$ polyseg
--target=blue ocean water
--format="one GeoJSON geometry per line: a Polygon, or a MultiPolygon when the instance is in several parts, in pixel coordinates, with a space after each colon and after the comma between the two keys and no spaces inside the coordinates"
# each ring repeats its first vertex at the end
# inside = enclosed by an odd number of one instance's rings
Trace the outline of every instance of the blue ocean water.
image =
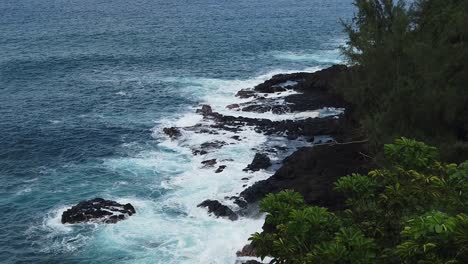
{"type": "MultiPolygon", "coordinates": [[[[1,0],[0,8],[0,263],[234,263],[236,250],[246,241],[248,235],[261,227],[262,220],[243,219],[234,223],[209,217],[193,208],[199,202],[210,197],[234,192],[241,187],[234,177],[221,180],[198,170],[199,160],[195,160],[187,149],[163,136],[159,129],[168,124],[184,125],[198,119],[190,113],[197,104],[210,98],[214,104],[228,103],[235,90],[253,85],[275,73],[323,67],[341,61],[336,48],[346,39],[338,19],[349,19],[354,11],[350,0],[171,0],[79,0],[1,0]],[[64,226],[59,223],[60,212],[81,200],[100,197],[130,202],[137,208],[137,215],[115,225],[82,225],[64,226]]],[[[234,148],[240,170],[252,157],[251,144],[234,148]]],[[[253,145],[262,143],[266,139],[253,133],[250,137],[253,145]]],[[[191,137],[185,144],[194,145],[206,139],[191,137]]]]}

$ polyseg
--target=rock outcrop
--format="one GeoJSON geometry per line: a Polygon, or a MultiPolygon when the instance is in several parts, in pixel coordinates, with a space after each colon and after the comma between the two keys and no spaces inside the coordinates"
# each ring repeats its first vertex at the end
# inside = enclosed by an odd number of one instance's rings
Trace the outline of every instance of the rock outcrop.
{"type": "Polygon", "coordinates": [[[204,207],[208,209],[208,212],[213,214],[218,217],[225,217],[233,221],[237,220],[238,219],[238,215],[227,206],[220,203],[219,201],[215,200],[206,200],[204,201],[197,206],[200,207],[204,207]]]}
{"type": "Polygon", "coordinates": [[[283,165],[273,176],[266,180],[260,181],[243,191],[240,196],[250,203],[257,202],[269,193],[275,193],[287,189],[291,189],[297,191],[303,195],[307,203],[321,206],[325,206],[331,209],[337,209],[343,207],[343,201],[340,195],[333,191],[334,182],[339,178],[355,172],[366,173],[371,167],[372,162],[362,153],[366,153],[365,145],[356,143],[357,144],[329,145],[323,145],[312,147],[305,147],[298,150],[283,161],[283,165]]]}
{"type": "Polygon", "coordinates": [[[67,223],[70,224],[90,222],[113,223],[123,220],[132,215],[136,213],[135,208],[129,203],[125,204],[121,204],[117,202],[100,198],[96,198],[94,199],[81,202],[69,209],[63,212],[61,220],[63,224],[67,223]]]}
{"type": "Polygon", "coordinates": [[[256,154],[251,164],[250,164],[243,170],[246,171],[258,171],[262,169],[265,169],[271,166],[272,165],[271,162],[270,158],[265,154],[261,153],[256,153],[256,154]]]}
{"type": "Polygon", "coordinates": [[[163,132],[167,135],[172,139],[175,139],[181,136],[181,133],[179,128],[173,127],[169,127],[171,128],[163,128],[163,132]]]}

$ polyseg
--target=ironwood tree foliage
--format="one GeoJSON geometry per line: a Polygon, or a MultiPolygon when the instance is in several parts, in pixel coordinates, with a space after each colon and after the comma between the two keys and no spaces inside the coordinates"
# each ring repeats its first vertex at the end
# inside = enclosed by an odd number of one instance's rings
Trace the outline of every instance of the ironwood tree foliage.
{"type": "Polygon", "coordinates": [[[345,195],[347,208],[343,211],[331,212],[324,208],[306,205],[300,194],[292,191],[284,191],[277,194],[269,194],[260,204],[261,210],[267,213],[266,223],[274,227],[273,231],[253,234],[251,238],[253,245],[261,257],[271,256],[274,263],[300,264],[309,263],[346,264],[409,263],[430,264],[468,263],[468,160],[461,164],[446,164],[438,160],[438,150],[418,141],[402,138],[397,140],[392,144],[386,145],[384,150],[387,166],[370,172],[366,175],[354,174],[340,178],[335,184],[335,190],[345,195]]]}
{"type": "Polygon", "coordinates": [[[349,38],[346,46],[341,49],[352,69],[337,87],[338,92],[344,95],[346,99],[355,105],[358,114],[364,128],[376,148],[398,136],[404,136],[421,140],[439,147],[443,154],[443,158],[460,162],[468,157],[468,0],[416,0],[412,1],[374,0],[354,0],[357,11],[353,20],[349,23],[343,23],[349,38]]]}

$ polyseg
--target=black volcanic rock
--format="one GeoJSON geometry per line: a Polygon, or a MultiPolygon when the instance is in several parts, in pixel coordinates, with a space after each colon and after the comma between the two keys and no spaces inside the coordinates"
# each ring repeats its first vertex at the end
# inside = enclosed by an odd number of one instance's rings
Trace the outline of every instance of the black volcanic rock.
{"type": "Polygon", "coordinates": [[[219,166],[215,172],[215,173],[219,173],[223,172],[226,167],[226,165],[223,165],[219,166]]]}
{"type": "Polygon", "coordinates": [[[294,88],[295,85],[287,85],[289,81],[290,82],[294,82],[296,83],[301,81],[311,74],[312,73],[307,73],[301,72],[303,73],[283,74],[274,75],[271,79],[270,79],[261,84],[255,86],[254,90],[259,93],[272,93],[285,91],[287,87],[289,89],[294,88]]]}
{"type": "Polygon", "coordinates": [[[265,169],[271,166],[272,165],[271,162],[270,158],[265,154],[261,153],[256,153],[256,154],[251,164],[250,164],[243,170],[246,171],[257,171],[261,169],[265,169]]]}
{"type": "Polygon", "coordinates": [[[181,135],[180,129],[175,127],[172,127],[168,128],[163,128],[163,132],[169,136],[170,138],[174,139],[180,137],[181,135]]]}
{"type": "Polygon", "coordinates": [[[196,110],[196,113],[200,113],[201,114],[205,117],[210,116],[213,112],[212,108],[210,107],[212,106],[206,105],[202,105],[201,109],[196,110]]]}
{"type": "Polygon", "coordinates": [[[304,79],[297,84],[293,89],[303,92],[309,92],[312,90],[319,90],[327,92],[332,93],[335,83],[339,79],[342,74],[344,74],[351,69],[344,65],[334,65],[330,67],[319,71],[311,73],[306,74],[304,79]]]}
{"type": "Polygon", "coordinates": [[[61,220],[63,224],[67,223],[71,224],[89,222],[115,223],[128,217],[136,213],[134,207],[129,203],[125,204],[121,204],[114,201],[102,199],[103,198],[97,198],[81,202],[69,209],[63,212],[61,220]]]}
{"type": "Polygon", "coordinates": [[[365,173],[372,168],[372,162],[360,153],[366,153],[366,146],[362,144],[347,144],[345,145],[323,145],[312,147],[305,147],[298,150],[283,161],[283,165],[273,176],[266,180],[260,181],[243,191],[240,196],[250,203],[257,202],[269,193],[275,193],[287,189],[292,189],[302,194],[307,203],[323,206],[333,209],[338,208],[343,206],[342,198],[337,193],[333,191],[334,182],[339,178],[355,172],[360,173],[365,173]]]}
{"type": "Polygon", "coordinates": [[[209,160],[206,160],[201,162],[204,166],[205,167],[211,167],[215,165],[216,163],[217,165],[217,159],[213,159],[209,160]]]}
{"type": "Polygon", "coordinates": [[[238,215],[231,210],[230,208],[225,205],[221,204],[219,201],[215,200],[206,200],[204,201],[197,206],[200,207],[204,207],[208,208],[208,212],[213,214],[218,217],[226,217],[231,220],[234,221],[238,219],[238,215]]]}
{"type": "Polygon", "coordinates": [[[263,264],[261,262],[254,260],[248,260],[245,262],[242,263],[244,264],[263,264]]]}
{"type": "Polygon", "coordinates": [[[256,257],[257,255],[255,247],[251,244],[247,244],[240,250],[236,252],[236,256],[241,257],[256,257]]]}
{"type": "Polygon", "coordinates": [[[256,92],[252,90],[244,89],[239,91],[238,91],[236,95],[236,96],[244,99],[246,98],[255,97],[256,92]]]}
{"type": "Polygon", "coordinates": [[[215,140],[215,141],[208,142],[202,143],[198,149],[192,149],[192,153],[195,155],[204,155],[208,153],[208,152],[212,150],[219,149],[227,144],[226,142],[222,141],[215,140]]]}
{"type": "Polygon", "coordinates": [[[238,104],[229,104],[231,105],[227,105],[226,108],[231,110],[234,109],[238,108],[241,106],[238,104]]]}

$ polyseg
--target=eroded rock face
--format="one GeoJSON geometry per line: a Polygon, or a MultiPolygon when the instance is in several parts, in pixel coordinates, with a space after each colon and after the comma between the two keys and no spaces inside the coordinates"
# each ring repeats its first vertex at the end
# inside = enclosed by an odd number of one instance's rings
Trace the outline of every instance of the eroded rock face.
{"type": "Polygon", "coordinates": [[[215,200],[206,200],[204,201],[197,206],[200,207],[204,207],[208,209],[208,212],[213,214],[218,217],[225,217],[233,221],[237,220],[238,219],[238,215],[227,206],[220,203],[219,201],[215,200]]]}
{"type": "Polygon", "coordinates": [[[136,213],[134,207],[129,203],[125,204],[121,204],[117,202],[100,198],[96,198],[94,199],[81,202],[69,209],[63,212],[61,220],[63,224],[67,223],[71,224],[89,222],[114,223],[123,220],[136,213]]]}
{"type": "Polygon", "coordinates": [[[250,164],[243,170],[246,171],[258,171],[261,169],[265,169],[271,166],[272,165],[271,162],[270,158],[265,154],[261,153],[256,153],[256,154],[251,164],[250,164]]]}

